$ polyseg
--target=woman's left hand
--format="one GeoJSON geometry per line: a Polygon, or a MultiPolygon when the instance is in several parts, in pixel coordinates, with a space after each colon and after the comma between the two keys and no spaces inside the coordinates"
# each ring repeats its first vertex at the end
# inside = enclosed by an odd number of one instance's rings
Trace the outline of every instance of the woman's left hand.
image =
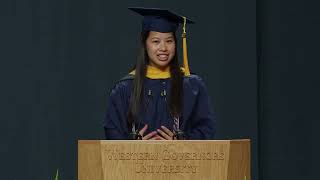
{"type": "Polygon", "coordinates": [[[169,129],[164,126],[161,126],[161,129],[157,129],[157,132],[160,134],[159,137],[161,140],[173,140],[174,133],[169,130],[169,129]]]}

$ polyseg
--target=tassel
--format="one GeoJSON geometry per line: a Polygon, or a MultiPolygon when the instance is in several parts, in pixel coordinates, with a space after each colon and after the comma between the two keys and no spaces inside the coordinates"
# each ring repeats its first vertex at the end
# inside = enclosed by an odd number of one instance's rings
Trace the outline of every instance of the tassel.
{"type": "Polygon", "coordinates": [[[184,70],[185,70],[184,72],[185,76],[190,76],[190,71],[188,62],[187,51],[187,47],[186,32],[186,17],[183,17],[184,21],[183,28],[182,38],[183,42],[183,62],[184,70]]]}

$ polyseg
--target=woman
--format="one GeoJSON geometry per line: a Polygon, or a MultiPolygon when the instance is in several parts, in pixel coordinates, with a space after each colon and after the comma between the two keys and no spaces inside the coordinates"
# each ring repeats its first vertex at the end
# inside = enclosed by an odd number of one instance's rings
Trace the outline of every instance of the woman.
{"type": "Polygon", "coordinates": [[[179,23],[184,23],[184,31],[186,23],[194,23],[190,20],[166,10],[141,8],[128,8],[144,16],[142,26],[140,55],[132,72],[117,83],[112,90],[104,124],[106,139],[131,139],[154,140],[193,139],[212,139],[215,132],[215,122],[213,114],[211,110],[206,88],[203,82],[199,76],[190,74],[186,58],[186,47],[184,42],[184,64],[185,68],[180,68],[178,60],[177,49],[177,41],[175,33],[178,27],[179,23]]]}

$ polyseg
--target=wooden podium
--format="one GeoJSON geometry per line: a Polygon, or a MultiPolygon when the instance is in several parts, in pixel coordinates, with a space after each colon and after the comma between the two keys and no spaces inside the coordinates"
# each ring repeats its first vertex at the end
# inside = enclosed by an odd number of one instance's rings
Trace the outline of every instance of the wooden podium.
{"type": "Polygon", "coordinates": [[[250,180],[250,140],[246,139],[242,140],[199,140],[171,141],[128,141],[120,140],[116,141],[98,140],[78,140],[78,180],[171,180],[180,180],[184,179],[193,180],[250,180]]]}

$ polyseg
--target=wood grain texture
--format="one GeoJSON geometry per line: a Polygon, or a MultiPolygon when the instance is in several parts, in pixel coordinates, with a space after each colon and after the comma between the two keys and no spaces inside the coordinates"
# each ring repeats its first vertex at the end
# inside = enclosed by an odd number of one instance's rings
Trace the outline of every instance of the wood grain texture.
{"type": "Polygon", "coordinates": [[[82,141],[80,140],[78,144],[79,149],[78,174],[79,180],[122,180],[126,179],[139,180],[180,180],[184,179],[191,180],[195,179],[200,180],[243,180],[245,175],[250,179],[250,140],[227,141],[223,140],[197,141],[103,141],[82,141]]]}
{"type": "Polygon", "coordinates": [[[78,141],[78,180],[102,180],[103,174],[102,169],[101,148],[100,141],[78,141]]]}
{"type": "Polygon", "coordinates": [[[227,179],[230,180],[240,180],[238,179],[244,180],[244,176],[246,176],[246,180],[250,180],[251,179],[250,174],[251,174],[250,169],[250,141],[248,140],[246,141],[231,141],[230,144],[229,160],[228,171],[228,175],[227,179]]]}

